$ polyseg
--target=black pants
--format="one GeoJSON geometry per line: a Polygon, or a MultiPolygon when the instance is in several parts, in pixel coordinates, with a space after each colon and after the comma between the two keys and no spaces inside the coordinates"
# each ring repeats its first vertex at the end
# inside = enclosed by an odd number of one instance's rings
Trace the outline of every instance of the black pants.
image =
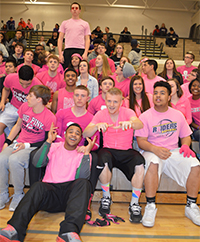
{"type": "Polygon", "coordinates": [[[54,213],[59,212],[65,212],[65,218],[60,224],[60,228],[59,235],[69,232],[75,232],[79,234],[85,221],[85,217],[90,196],[91,190],[91,186],[89,181],[85,179],[78,179],[73,181],[62,183],[53,184],[53,183],[36,182],[26,194],[20,202],[8,224],[12,225],[18,232],[18,239],[23,242],[25,237],[27,228],[29,223],[32,218],[37,212],[41,210],[54,213]]]}
{"type": "Polygon", "coordinates": [[[81,55],[82,57],[82,53],[83,54],[85,50],[84,49],[72,48],[68,48],[66,49],[65,49],[63,54],[64,58],[64,62],[63,66],[64,70],[68,67],[71,59],[71,56],[75,53],[77,53],[81,55]]]}

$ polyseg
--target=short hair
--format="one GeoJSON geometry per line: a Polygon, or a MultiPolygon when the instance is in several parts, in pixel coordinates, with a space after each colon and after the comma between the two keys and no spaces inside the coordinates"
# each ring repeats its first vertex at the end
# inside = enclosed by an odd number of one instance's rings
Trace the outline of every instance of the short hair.
{"type": "Polygon", "coordinates": [[[169,29],[170,31],[174,31],[174,30],[171,26],[169,29]]]}
{"type": "Polygon", "coordinates": [[[43,47],[43,50],[45,50],[44,46],[40,44],[39,44],[35,46],[35,50],[37,46],[38,47],[39,45],[39,47],[43,47]]]}
{"type": "Polygon", "coordinates": [[[148,59],[150,60],[146,60],[145,63],[148,63],[151,67],[153,65],[155,73],[158,67],[157,61],[156,61],[152,59],[148,59]]]}
{"type": "Polygon", "coordinates": [[[17,63],[15,58],[11,56],[7,58],[6,63],[13,63],[14,67],[16,68],[17,67],[17,63]]]}
{"type": "Polygon", "coordinates": [[[81,132],[81,136],[83,132],[81,126],[77,123],[71,123],[67,126],[66,131],[72,126],[75,126],[79,128],[81,132]]]}
{"type": "Polygon", "coordinates": [[[77,2],[73,2],[70,6],[70,10],[72,6],[73,5],[75,4],[78,5],[80,10],[81,10],[81,5],[77,2]]]}
{"type": "Polygon", "coordinates": [[[25,49],[25,47],[22,43],[18,42],[17,42],[14,47],[15,49],[17,46],[21,46],[23,49],[23,53],[25,49]]]}
{"type": "Polygon", "coordinates": [[[103,43],[103,40],[102,39],[96,39],[93,41],[93,45],[97,44],[100,45],[98,44],[103,43]]]}
{"type": "Polygon", "coordinates": [[[2,56],[2,59],[4,57],[3,54],[2,50],[1,52],[0,50],[0,56],[2,56]]]}
{"type": "Polygon", "coordinates": [[[178,80],[175,78],[171,78],[167,80],[167,82],[172,81],[174,81],[176,85],[177,89],[177,95],[179,98],[183,95],[183,91],[178,80]]]}
{"type": "Polygon", "coordinates": [[[27,65],[23,65],[19,70],[18,72],[19,78],[23,80],[28,81],[32,80],[34,76],[34,72],[32,68],[31,67],[27,65]]]}
{"type": "Polygon", "coordinates": [[[200,69],[196,68],[194,69],[190,72],[195,72],[197,74],[197,78],[199,78],[200,76],[200,69]]]}
{"type": "Polygon", "coordinates": [[[169,83],[165,81],[164,81],[160,80],[162,81],[158,81],[154,84],[153,88],[154,86],[154,90],[156,87],[165,87],[168,91],[169,96],[171,93],[171,87],[169,83]]]}
{"type": "Polygon", "coordinates": [[[114,87],[110,89],[106,92],[109,93],[111,95],[120,95],[122,99],[123,95],[123,94],[121,90],[115,87],[114,87]]]}
{"type": "Polygon", "coordinates": [[[64,73],[64,78],[66,74],[66,73],[70,71],[74,72],[76,74],[76,78],[78,75],[75,69],[71,68],[67,68],[64,73]]]}
{"type": "Polygon", "coordinates": [[[24,54],[24,56],[26,52],[32,52],[34,56],[34,51],[31,49],[25,49],[24,54]]]}
{"type": "Polygon", "coordinates": [[[31,88],[29,92],[30,94],[32,91],[37,98],[41,98],[42,100],[43,105],[46,105],[50,99],[51,97],[51,93],[50,89],[46,86],[42,85],[36,85],[32,87],[31,88]]]}
{"type": "Polygon", "coordinates": [[[47,61],[48,63],[50,59],[54,59],[57,60],[58,64],[59,62],[59,58],[55,55],[51,54],[48,58],[47,61]]]}
{"type": "MultiPolygon", "coordinates": [[[[102,42],[97,45],[100,46],[98,45],[103,46],[106,48],[105,44],[102,42]]],[[[94,42],[93,41],[93,43],[94,43],[94,42]]]]}
{"type": "Polygon", "coordinates": [[[190,94],[191,93],[191,89],[192,85],[194,82],[194,81],[198,81],[200,84],[200,79],[197,78],[193,80],[189,83],[189,88],[188,86],[189,90],[190,94]]]}
{"type": "Polygon", "coordinates": [[[110,29],[107,25],[105,28],[107,28],[109,30],[110,29]]]}
{"type": "Polygon", "coordinates": [[[193,60],[195,60],[195,56],[191,51],[187,51],[189,52],[186,52],[186,54],[190,54],[191,55],[193,60]]]}
{"type": "Polygon", "coordinates": [[[17,32],[21,32],[22,35],[22,31],[20,30],[16,30],[16,34],[17,32]]]}
{"type": "Polygon", "coordinates": [[[28,21],[31,21],[31,19],[28,19],[28,21]]]}
{"type": "Polygon", "coordinates": [[[83,90],[87,92],[88,96],[90,95],[90,91],[89,90],[86,86],[82,85],[80,85],[76,86],[76,88],[74,90],[75,93],[75,90],[83,90]]]}
{"type": "Polygon", "coordinates": [[[99,81],[99,85],[101,86],[103,82],[104,81],[108,79],[112,81],[113,83],[113,88],[115,85],[115,81],[113,80],[114,79],[109,76],[106,76],[104,77],[99,81]]]}

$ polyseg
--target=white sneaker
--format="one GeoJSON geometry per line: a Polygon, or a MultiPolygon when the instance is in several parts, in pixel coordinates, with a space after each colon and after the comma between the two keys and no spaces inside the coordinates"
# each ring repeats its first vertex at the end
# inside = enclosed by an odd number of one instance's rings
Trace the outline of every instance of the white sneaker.
{"type": "Polygon", "coordinates": [[[0,210],[4,208],[6,203],[10,202],[9,201],[9,193],[7,192],[3,192],[5,193],[0,193],[0,210]]]}
{"type": "Polygon", "coordinates": [[[193,203],[192,202],[190,206],[186,206],[185,209],[185,216],[190,219],[193,223],[199,226],[200,226],[200,210],[198,206],[196,205],[198,204],[193,203]]]}
{"type": "Polygon", "coordinates": [[[150,203],[146,205],[144,215],[143,214],[142,222],[143,226],[148,227],[153,227],[155,222],[156,212],[157,214],[157,209],[155,203],[150,203]]]}
{"type": "Polygon", "coordinates": [[[15,194],[11,197],[13,197],[9,207],[9,211],[11,211],[11,212],[15,211],[16,208],[21,200],[24,196],[26,194],[22,193],[20,194],[15,194]]]}

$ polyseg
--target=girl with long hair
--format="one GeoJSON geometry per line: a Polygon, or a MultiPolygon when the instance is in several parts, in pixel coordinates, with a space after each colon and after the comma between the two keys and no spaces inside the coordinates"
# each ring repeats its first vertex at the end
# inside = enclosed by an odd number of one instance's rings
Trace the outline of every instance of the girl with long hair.
{"type": "Polygon", "coordinates": [[[128,108],[131,108],[136,113],[137,117],[139,117],[141,113],[142,113],[147,110],[151,107],[153,106],[153,99],[152,94],[148,93],[145,92],[145,86],[144,81],[142,77],[138,75],[136,75],[131,78],[129,96],[125,99],[124,100],[124,106],[128,108]]]}
{"type": "Polygon", "coordinates": [[[161,73],[157,74],[162,77],[166,80],[167,80],[171,78],[176,78],[179,82],[181,86],[183,83],[183,79],[181,73],[180,73],[176,70],[176,66],[174,60],[172,58],[168,58],[165,62],[163,71],[161,73]]]}

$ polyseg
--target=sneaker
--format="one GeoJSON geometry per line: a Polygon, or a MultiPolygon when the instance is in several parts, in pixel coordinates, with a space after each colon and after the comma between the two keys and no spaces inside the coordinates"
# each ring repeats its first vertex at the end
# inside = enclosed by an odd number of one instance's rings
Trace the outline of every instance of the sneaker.
{"type": "Polygon", "coordinates": [[[110,197],[102,197],[100,202],[99,213],[100,216],[103,216],[107,214],[110,214],[110,208],[111,202],[112,202],[110,197]]]}
{"type": "Polygon", "coordinates": [[[24,196],[26,194],[22,193],[20,194],[15,194],[11,197],[13,197],[9,207],[9,211],[11,211],[11,212],[15,211],[16,208],[21,200],[24,196]]]}
{"type": "Polygon", "coordinates": [[[142,220],[142,222],[143,226],[148,227],[153,227],[155,223],[155,219],[157,211],[157,209],[155,203],[150,203],[146,205],[144,214],[142,220]]]}
{"type": "Polygon", "coordinates": [[[85,222],[90,221],[92,216],[92,214],[90,210],[91,209],[87,209],[86,215],[85,218],[85,222]]]}
{"type": "Polygon", "coordinates": [[[193,223],[199,226],[200,226],[200,210],[198,206],[196,205],[198,204],[193,203],[192,202],[190,206],[186,206],[185,209],[185,216],[191,220],[192,220],[193,223]]]}
{"type": "Polygon", "coordinates": [[[142,219],[141,208],[138,204],[134,204],[129,206],[129,210],[130,218],[129,217],[130,222],[135,223],[140,223],[142,219]]]}
{"type": "Polygon", "coordinates": [[[9,241],[17,242],[21,242],[18,239],[18,234],[14,227],[8,224],[6,228],[5,228],[0,231],[0,241],[3,242],[11,242],[9,241]]]}
{"type": "Polygon", "coordinates": [[[78,234],[74,232],[68,232],[70,233],[65,233],[61,235],[56,238],[56,242],[81,242],[81,240],[78,234]]]}
{"type": "Polygon", "coordinates": [[[5,193],[0,193],[0,210],[4,208],[6,203],[10,202],[9,201],[9,193],[7,192],[3,192],[5,193]]]}

